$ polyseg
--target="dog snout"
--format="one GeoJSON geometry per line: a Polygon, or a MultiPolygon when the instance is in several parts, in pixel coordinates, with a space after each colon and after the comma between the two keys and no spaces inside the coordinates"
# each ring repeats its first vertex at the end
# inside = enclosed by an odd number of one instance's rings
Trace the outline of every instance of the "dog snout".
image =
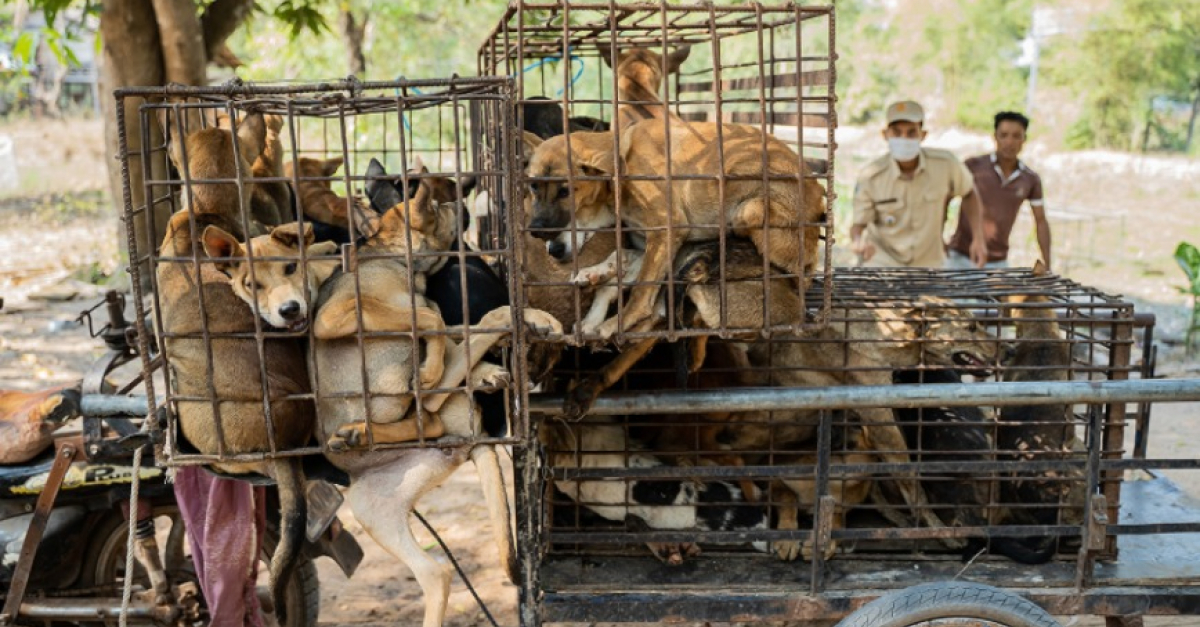
{"type": "Polygon", "coordinates": [[[280,306],[279,311],[280,316],[289,321],[294,321],[301,317],[303,310],[300,303],[294,299],[286,302],[280,306]]]}
{"type": "Polygon", "coordinates": [[[531,221],[529,225],[529,231],[534,237],[545,240],[550,240],[556,237],[558,233],[553,231],[548,230],[556,227],[553,220],[547,216],[542,214],[536,214],[531,221]]]}
{"type": "Polygon", "coordinates": [[[564,242],[558,239],[556,239],[547,243],[547,251],[552,257],[558,260],[563,260],[567,253],[566,246],[564,242]]]}

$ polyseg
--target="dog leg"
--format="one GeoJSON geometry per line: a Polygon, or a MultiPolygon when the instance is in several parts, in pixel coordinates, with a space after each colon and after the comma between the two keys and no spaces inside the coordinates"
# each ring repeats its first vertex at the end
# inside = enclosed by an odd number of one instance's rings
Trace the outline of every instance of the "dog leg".
{"type": "MultiPolygon", "coordinates": [[[[642,259],[642,264],[628,302],[623,313],[624,328],[628,330],[653,316],[655,303],[658,297],[660,287],[656,282],[661,281],[666,277],[676,253],[686,237],[686,227],[679,226],[671,235],[664,231],[654,231],[646,234],[646,249],[642,259]]],[[[598,333],[606,339],[611,337],[618,331],[619,317],[614,315],[597,329],[598,333]]],[[[677,225],[683,224],[681,220],[676,221],[677,225]]]]}
{"type": "MultiPolygon", "coordinates": [[[[909,463],[911,459],[907,452],[907,445],[902,432],[896,424],[890,410],[882,409],[858,410],[863,422],[863,436],[869,449],[874,450],[885,463],[909,463]]],[[[903,496],[905,501],[912,510],[915,518],[933,528],[941,527],[945,525],[928,506],[924,491],[914,473],[907,472],[896,478],[896,484],[903,496]]]]}
{"type": "Polygon", "coordinates": [[[607,285],[597,289],[594,293],[591,305],[585,317],[579,321],[580,331],[585,334],[597,333],[599,328],[608,319],[608,311],[611,303],[617,299],[620,287],[615,285],[607,285]]]}
{"type": "MultiPolygon", "coordinates": [[[[469,343],[454,346],[446,357],[438,388],[453,388],[461,386],[470,372],[474,370],[489,349],[508,335],[509,331],[492,331],[486,332],[472,333],[469,343]]],[[[531,308],[524,310],[525,323],[535,329],[546,329],[556,333],[562,333],[561,323],[551,315],[543,311],[531,308]]],[[[486,329],[503,329],[512,327],[512,312],[510,306],[502,306],[489,312],[482,318],[477,326],[486,329]]],[[[449,392],[426,396],[423,405],[428,412],[437,412],[449,397],[449,392]]]]}
{"type": "MultiPolygon", "coordinates": [[[[422,425],[416,416],[410,416],[391,423],[372,423],[369,428],[374,444],[386,444],[418,441],[423,437],[427,439],[435,439],[445,434],[445,425],[439,414],[431,412],[426,414],[422,425]]],[[[329,450],[336,452],[365,447],[369,444],[367,435],[368,427],[365,421],[357,421],[340,426],[335,433],[327,439],[326,444],[329,450]]]]}
{"type": "Polygon", "coordinates": [[[420,498],[445,480],[464,460],[465,451],[458,450],[449,455],[444,451],[405,451],[401,463],[385,464],[353,478],[348,493],[348,500],[355,516],[368,534],[381,546],[411,569],[423,593],[426,605],[422,627],[441,627],[444,620],[452,573],[426,552],[417,541],[411,528],[411,514],[420,498]]]}
{"type": "Polygon", "coordinates": [[[600,393],[614,384],[652,349],[657,340],[647,339],[639,342],[621,353],[595,376],[588,378],[570,389],[565,399],[563,412],[565,417],[571,420],[577,420],[584,416],[600,393]]]}
{"type": "MultiPolygon", "coordinates": [[[[786,489],[781,489],[773,481],[771,491],[771,498],[776,504],[778,519],[777,529],[786,530],[798,530],[798,500],[796,495],[789,485],[786,489]]],[[[784,561],[794,561],[801,553],[801,542],[797,540],[779,540],[772,543],[772,550],[778,558],[784,561]]]]}
{"type": "MultiPolygon", "coordinates": [[[[791,216],[791,209],[780,203],[769,202],[764,198],[756,198],[748,201],[740,207],[731,222],[736,230],[740,231],[750,238],[756,248],[773,265],[799,277],[798,284],[803,285],[804,256],[800,250],[798,234],[799,230],[798,220],[791,216]]],[[[805,243],[811,247],[816,247],[819,243],[814,241],[805,243]]]]}
{"type": "Polygon", "coordinates": [[[511,514],[505,484],[495,448],[489,445],[475,446],[471,452],[471,458],[479,474],[489,514],[489,518],[495,540],[500,553],[502,566],[511,583],[517,584],[519,577],[517,559],[514,548],[511,514]]]}

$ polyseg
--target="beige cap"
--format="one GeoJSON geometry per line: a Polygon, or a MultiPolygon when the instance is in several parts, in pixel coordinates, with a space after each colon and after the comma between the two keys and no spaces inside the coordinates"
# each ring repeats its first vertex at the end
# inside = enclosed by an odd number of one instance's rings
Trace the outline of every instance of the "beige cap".
{"type": "Polygon", "coordinates": [[[923,123],[924,117],[924,111],[920,104],[914,101],[909,100],[896,102],[889,105],[886,111],[886,123],[890,126],[893,122],[904,121],[914,122],[919,124],[923,123]]]}

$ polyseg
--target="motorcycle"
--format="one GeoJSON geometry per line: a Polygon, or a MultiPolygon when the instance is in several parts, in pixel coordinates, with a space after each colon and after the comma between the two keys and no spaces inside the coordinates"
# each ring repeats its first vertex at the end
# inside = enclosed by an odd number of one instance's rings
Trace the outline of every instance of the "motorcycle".
{"type": "MultiPolygon", "coordinates": [[[[111,291],[103,304],[108,306],[109,322],[97,332],[90,317],[95,308],[84,313],[93,336],[102,336],[110,349],[85,376],[81,389],[64,394],[83,418],[81,431],[55,433],[54,446],[27,463],[0,467],[0,585],[7,589],[0,625],[46,623],[104,624],[114,622],[121,613],[125,581],[131,579],[133,594],[127,611],[128,624],[175,626],[208,624],[205,606],[188,548],[184,525],[166,469],[153,465],[149,439],[135,424],[146,412],[145,398],[125,396],[138,381],[117,388],[107,376],[134,356],[135,336],[123,316],[124,298],[111,291]],[[134,479],[133,452],[141,448],[147,463],[137,468],[138,492],[136,507],[129,505],[134,479]],[[126,572],[129,517],[135,518],[134,571],[126,572]]],[[[319,585],[314,560],[322,555],[332,558],[349,578],[363,557],[361,547],[335,516],[340,494],[328,484],[316,480],[309,485],[310,515],[306,545],[286,590],[287,627],[315,627],[319,610],[319,585]]],[[[278,500],[273,488],[268,487],[266,508],[268,515],[260,558],[259,595],[265,611],[271,611],[265,572],[278,538],[278,500]]]]}

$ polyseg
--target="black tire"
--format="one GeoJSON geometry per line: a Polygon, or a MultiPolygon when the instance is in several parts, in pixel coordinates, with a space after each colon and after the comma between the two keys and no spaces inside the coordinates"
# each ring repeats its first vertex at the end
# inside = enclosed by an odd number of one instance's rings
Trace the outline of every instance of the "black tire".
{"type": "Polygon", "coordinates": [[[968,582],[939,582],[919,585],[889,593],[868,604],[838,623],[836,627],[920,627],[932,620],[937,627],[978,626],[982,620],[987,627],[1062,627],[1059,623],[1037,605],[1019,595],[987,585],[968,582]]]}
{"type": "MultiPolygon", "coordinates": [[[[106,516],[95,525],[96,533],[84,561],[79,584],[83,588],[113,586],[118,591],[124,580],[127,523],[118,510],[106,516]]],[[[311,559],[302,556],[287,586],[286,597],[288,621],[283,627],[316,627],[319,615],[320,597],[317,569],[311,559]]],[[[267,587],[267,568],[278,537],[277,531],[268,526],[264,539],[259,568],[260,574],[259,586],[261,600],[267,587]]],[[[189,552],[177,567],[173,568],[167,564],[172,582],[195,581],[195,573],[189,552]]],[[[160,504],[153,507],[153,517],[169,519],[171,525],[182,524],[178,509],[174,504],[160,504]]],[[[150,585],[143,569],[135,562],[135,582],[145,587],[150,585]]],[[[160,537],[160,549],[166,551],[165,543],[160,537]]]]}

